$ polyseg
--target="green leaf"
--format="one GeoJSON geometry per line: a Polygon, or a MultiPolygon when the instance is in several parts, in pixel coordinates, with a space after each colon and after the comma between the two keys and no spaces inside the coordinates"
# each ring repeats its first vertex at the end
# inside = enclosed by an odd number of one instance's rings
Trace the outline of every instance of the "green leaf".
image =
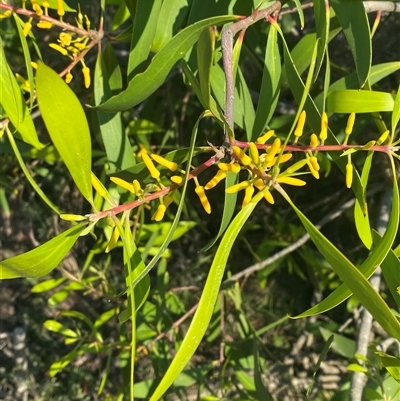
{"type": "Polygon", "coordinates": [[[21,277],[32,278],[37,278],[46,275],[56,267],[63,259],[72,247],[87,224],[82,223],[70,228],[47,242],[32,250],[17,256],[6,259],[0,262],[0,279],[9,279],[21,277]]]}
{"type": "Polygon", "coordinates": [[[31,145],[37,149],[41,149],[45,146],[39,142],[35,127],[27,106],[26,105],[19,85],[12,71],[9,66],[5,57],[3,44],[0,37],[0,74],[1,78],[0,83],[0,103],[10,121],[16,129],[21,135],[22,140],[31,145]]]}
{"type": "Polygon", "coordinates": [[[145,0],[136,0],[136,4],[130,51],[129,54],[128,67],[127,71],[128,79],[131,80],[137,72],[144,69],[140,67],[148,58],[157,27],[159,14],[161,9],[162,0],[155,0],[151,1],[145,0]]]}
{"type": "Polygon", "coordinates": [[[353,358],[356,351],[356,342],[344,336],[322,327],[319,327],[322,336],[326,341],[333,336],[332,350],[344,357],[348,359],[353,358]]]}
{"type": "MultiPolygon", "coordinates": [[[[360,238],[367,249],[371,249],[372,243],[372,238],[367,205],[364,201],[364,211],[358,200],[356,199],[354,210],[354,215],[357,232],[360,238]]],[[[367,185],[370,169],[372,164],[372,160],[374,152],[368,152],[367,157],[364,163],[362,172],[361,181],[363,196],[365,199],[367,185]]]]}
{"type": "MultiPolygon", "coordinates": [[[[97,110],[97,114],[103,143],[110,166],[110,172],[117,170],[122,170],[135,165],[136,163],[131,145],[123,127],[120,113],[105,113],[97,110]]],[[[113,90],[122,88],[122,78],[119,66],[114,53],[112,46],[108,43],[104,50],[104,56],[99,52],[94,75],[94,95],[96,106],[111,97],[113,90]]]]}
{"type": "Polygon", "coordinates": [[[150,399],[150,401],[156,401],[164,394],[187,364],[195,352],[201,341],[208,327],[219,292],[226,265],[231,249],[236,238],[245,223],[258,203],[262,198],[262,192],[259,192],[248,205],[243,208],[234,219],[224,235],[219,246],[215,256],[196,311],[185,337],[174,359],[150,399]]]}
{"type": "Polygon", "coordinates": [[[314,10],[314,14],[316,26],[316,32],[317,36],[320,40],[318,46],[318,52],[316,65],[315,69],[314,80],[315,81],[318,75],[323,62],[325,53],[327,50],[327,45],[329,41],[330,21],[330,9],[325,0],[313,0],[314,10]]]}
{"type": "Polygon", "coordinates": [[[294,2],[296,5],[296,6],[298,13],[300,21],[300,25],[302,31],[304,27],[304,14],[300,0],[294,0],[294,2]]]}
{"type": "Polygon", "coordinates": [[[91,141],[88,123],[83,109],[78,98],[65,82],[60,78],[56,72],[44,64],[39,62],[36,77],[36,85],[39,108],[49,134],[57,150],[62,158],[74,181],[83,196],[92,204],[91,167],[91,141]]]}
{"type": "Polygon", "coordinates": [[[269,29],[268,39],[265,53],[263,73],[259,99],[256,111],[253,128],[252,139],[253,141],[263,133],[272,117],[279,99],[280,89],[281,67],[279,48],[277,38],[277,30],[271,27],[269,29]]]}
{"type": "MultiPolygon", "coordinates": [[[[230,194],[225,193],[223,210],[223,214],[220,227],[218,233],[215,238],[210,241],[204,248],[202,248],[201,252],[205,252],[212,247],[224,232],[230,222],[235,210],[236,206],[236,202],[238,193],[237,192],[230,194]]],[[[225,189],[237,183],[238,178],[238,174],[233,173],[229,171],[225,180],[225,189]]]]}
{"type": "Polygon", "coordinates": [[[78,334],[74,331],[70,329],[67,328],[63,325],[57,321],[53,320],[46,320],[43,324],[43,325],[47,330],[51,331],[70,337],[78,337],[78,334]]]}
{"type": "MultiPolygon", "coordinates": [[[[280,190],[281,193],[292,207],[302,222],[315,245],[344,283],[383,328],[393,337],[400,339],[400,323],[395,317],[387,305],[376,291],[372,287],[363,274],[363,266],[358,269],[328,240],[323,235],[293,203],[286,193],[280,190]]],[[[398,228],[399,216],[399,197],[397,183],[394,179],[393,191],[398,193],[393,195],[393,201],[391,217],[394,221],[390,221],[388,228],[382,241],[373,251],[364,263],[368,262],[375,271],[376,265],[372,263],[372,255],[378,255],[384,258],[389,250],[392,244],[398,228]],[[393,222],[396,226],[393,230],[393,222]]],[[[331,307],[337,306],[331,303],[331,307]]],[[[379,263],[384,259],[380,259],[379,263]]],[[[305,317],[303,312],[302,317],[305,317]]]]}
{"type": "Polygon", "coordinates": [[[31,292],[34,293],[39,293],[48,291],[58,286],[64,282],[66,281],[66,277],[63,277],[59,278],[55,278],[47,280],[44,281],[39,283],[32,287],[31,292]]]}
{"type": "Polygon", "coordinates": [[[201,33],[205,27],[224,23],[236,19],[236,16],[221,16],[207,19],[196,23],[187,27],[180,32],[165,46],[155,55],[146,71],[137,75],[130,81],[126,90],[115,96],[96,108],[103,111],[112,112],[117,112],[131,108],[138,104],[148,97],[163,84],[169,73],[179,60],[181,60],[197,41],[201,33]]]}
{"type": "Polygon", "coordinates": [[[329,92],[327,99],[327,112],[332,113],[349,113],[353,112],[358,113],[370,113],[377,112],[392,111],[394,107],[394,97],[391,93],[364,90],[339,90],[337,91],[329,92]]]}
{"type": "Polygon", "coordinates": [[[398,123],[400,118],[400,85],[399,85],[395,99],[394,105],[393,108],[391,123],[392,131],[392,141],[394,138],[394,134],[398,123]]]}
{"type": "Polygon", "coordinates": [[[359,87],[362,88],[368,78],[371,66],[372,55],[371,34],[368,20],[362,0],[354,0],[350,1],[346,0],[330,0],[330,4],[334,10],[345,35],[354,59],[355,64],[358,77],[359,87]]]}
{"type": "Polygon", "coordinates": [[[253,103],[249,89],[246,81],[240,68],[239,67],[238,72],[236,79],[236,86],[238,90],[238,94],[239,96],[238,101],[242,104],[243,116],[244,128],[246,132],[246,137],[249,142],[252,137],[252,133],[253,129],[255,114],[253,103]]]}
{"type": "Polygon", "coordinates": [[[210,72],[213,61],[214,54],[215,48],[215,33],[214,28],[210,27],[206,27],[201,34],[198,41],[197,46],[197,52],[198,70],[201,93],[205,103],[207,109],[210,109],[211,92],[210,79],[210,72]]]}
{"type": "Polygon", "coordinates": [[[400,383],[400,359],[395,357],[395,356],[390,355],[383,352],[377,352],[375,353],[379,356],[382,363],[389,373],[396,381],[400,383]]]}
{"type": "Polygon", "coordinates": [[[152,46],[152,51],[156,53],[160,51],[173,37],[182,27],[188,14],[192,0],[164,0],[162,6],[157,27],[152,46]]]}

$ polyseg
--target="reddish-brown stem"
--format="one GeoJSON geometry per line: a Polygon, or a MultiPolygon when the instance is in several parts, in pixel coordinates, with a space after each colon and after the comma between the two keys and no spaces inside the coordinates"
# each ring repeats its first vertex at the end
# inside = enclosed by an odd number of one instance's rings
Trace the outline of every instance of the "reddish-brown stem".
{"type": "Polygon", "coordinates": [[[11,11],[18,14],[41,21],[47,21],[65,30],[76,33],[78,35],[88,37],[97,42],[101,40],[103,36],[103,32],[101,31],[90,30],[88,31],[82,28],[77,27],[68,23],[58,20],[60,19],[53,18],[44,14],[39,16],[33,11],[15,6],[8,4],[0,3],[0,9],[7,10],[11,11]]]}

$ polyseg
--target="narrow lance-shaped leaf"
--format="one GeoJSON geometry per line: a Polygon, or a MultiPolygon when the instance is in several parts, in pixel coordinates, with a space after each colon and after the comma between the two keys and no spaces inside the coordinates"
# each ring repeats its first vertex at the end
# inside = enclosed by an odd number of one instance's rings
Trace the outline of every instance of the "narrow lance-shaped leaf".
{"type": "Polygon", "coordinates": [[[213,262],[197,309],[187,333],[175,357],[161,381],[151,397],[150,401],[158,401],[171,385],[190,360],[200,343],[208,327],[215,305],[217,299],[229,254],[235,240],[240,231],[257,204],[262,198],[262,191],[254,197],[252,201],[239,212],[225,233],[218,248],[213,262]]]}
{"type": "Polygon", "coordinates": [[[225,23],[238,18],[234,16],[221,16],[207,19],[196,23],[187,27],[179,33],[165,46],[155,55],[146,71],[137,75],[130,81],[126,90],[108,100],[97,108],[103,111],[114,112],[125,110],[135,106],[148,97],[163,84],[169,73],[179,60],[181,60],[197,41],[203,29],[208,26],[225,23]]]}
{"type": "Polygon", "coordinates": [[[369,75],[371,65],[372,55],[371,34],[368,20],[362,0],[330,0],[330,4],[334,10],[345,35],[354,59],[360,88],[363,87],[369,75]]]}
{"type": "Polygon", "coordinates": [[[42,63],[39,63],[36,78],[36,85],[39,108],[49,134],[57,150],[62,158],[74,181],[83,196],[92,204],[91,167],[91,144],[90,133],[88,123],[83,109],[78,98],[65,82],[60,78],[56,72],[49,67],[42,63]]]}
{"type": "Polygon", "coordinates": [[[47,242],[32,250],[17,256],[4,260],[0,262],[0,279],[9,279],[21,277],[31,278],[35,278],[43,276],[47,274],[55,268],[63,259],[72,247],[85,227],[86,223],[82,223],[70,228],[47,242]]]}

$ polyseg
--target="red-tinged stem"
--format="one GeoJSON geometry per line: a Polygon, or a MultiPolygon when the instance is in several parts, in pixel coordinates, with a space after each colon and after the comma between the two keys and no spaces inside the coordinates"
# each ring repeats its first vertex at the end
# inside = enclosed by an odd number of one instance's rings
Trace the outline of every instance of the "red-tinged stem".
{"type": "MultiPolygon", "coordinates": [[[[89,220],[96,221],[106,217],[111,214],[118,214],[122,212],[132,210],[137,207],[148,202],[166,195],[179,187],[179,185],[171,185],[160,190],[156,192],[148,194],[142,199],[135,200],[131,202],[111,208],[101,212],[95,213],[89,215],[89,220]]],[[[189,173],[188,180],[190,180],[197,176],[205,170],[213,165],[219,161],[223,155],[222,153],[218,153],[193,170],[189,173]]]]}
{"type": "Polygon", "coordinates": [[[99,32],[94,30],[90,30],[88,31],[70,24],[48,16],[44,14],[39,16],[33,11],[8,4],[0,3],[0,9],[9,10],[20,15],[24,15],[24,16],[42,21],[47,21],[65,30],[76,33],[77,35],[89,37],[97,42],[101,40],[103,36],[103,32],[99,32]]]}
{"type": "MultiPolygon", "coordinates": [[[[319,145],[313,148],[308,145],[285,145],[285,151],[296,152],[321,151],[345,151],[349,149],[375,151],[387,153],[390,153],[399,149],[396,147],[392,147],[388,145],[376,145],[363,149],[364,145],[348,145],[341,144],[337,145],[319,145]]],[[[235,141],[235,145],[241,148],[249,148],[249,143],[247,142],[235,141]]],[[[256,144],[258,149],[262,149],[267,148],[271,146],[271,144],[256,144]]]]}

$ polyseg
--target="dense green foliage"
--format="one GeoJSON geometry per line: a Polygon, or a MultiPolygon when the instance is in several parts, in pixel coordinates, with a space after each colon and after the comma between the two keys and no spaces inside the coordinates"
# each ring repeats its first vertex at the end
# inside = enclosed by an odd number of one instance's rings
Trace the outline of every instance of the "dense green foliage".
{"type": "MultiPolygon", "coordinates": [[[[42,400],[196,399],[201,400],[349,400],[350,372],[361,371],[369,378],[363,399],[394,399],[400,392],[400,359],[395,347],[383,348],[381,343],[389,337],[400,342],[400,287],[399,198],[398,179],[400,99],[399,83],[400,39],[390,40],[389,32],[400,28],[399,19],[388,13],[368,13],[362,0],[325,0],[278,2],[219,0],[104,0],[98,2],[24,1],[22,7],[0,2],[2,36],[0,54],[1,171],[0,206],[11,227],[1,229],[3,247],[12,251],[0,261],[0,279],[20,279],[2,282],[3,290],[29,289],[20,302],[18,319],[32,341],[28,393],[42,400]],[[356,354],[357,312],[361,304],[381,326],[367,356],[356,354]],[[15,251],[16,221],[31,222],[34,242],[15,251]],[[331,389],[323,383],[324,367],[338,364],[342,370],[331,389]],[[383,194],[390,199],[387,224],[382,227],[380,201],[383,194]],[[378,293],[367,279],[381,268],[384,280],[378,293]]],[[[10,360],[0,386],[10,385],[16,372],[10,360]]]]}

